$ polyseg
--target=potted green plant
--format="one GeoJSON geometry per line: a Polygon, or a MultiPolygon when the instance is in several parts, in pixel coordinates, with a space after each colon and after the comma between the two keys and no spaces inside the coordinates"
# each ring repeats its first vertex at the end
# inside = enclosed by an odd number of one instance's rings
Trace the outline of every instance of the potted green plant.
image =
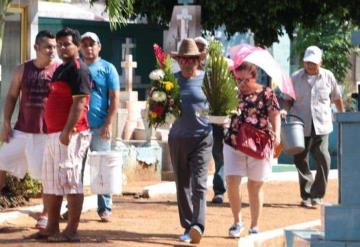
{"type": "Polygon", "coordinates": [[[221,42],[215,40],[210,42],[209,47],[209,54],[207,60],[207,64],[205,69],[206,73],[204,80],[203,86],[203,90],[207,98],[209,105],[209,116],[210,122],[219,124],[224,122],[226,116],[230,114],[231,111],[236,110],[238,104],[238,100],[236,83],[231,73],[228,69],[228,59],[223,56],[223,46],[221,42]]]}

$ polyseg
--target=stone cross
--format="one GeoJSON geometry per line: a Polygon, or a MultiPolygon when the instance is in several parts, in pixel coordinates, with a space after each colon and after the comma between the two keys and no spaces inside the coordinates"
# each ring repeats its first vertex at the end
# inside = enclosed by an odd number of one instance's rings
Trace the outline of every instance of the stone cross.
{"type": "Polygon", "coordinates": [[[189,13],[187,9],[188,8],[182,8],[181,13],[176,16],[178,21],[179,19],[180,21],[180,38],[178,44],[178,48],[180,43],[183,39],[184,39],[188,37],[188,33],[189,27],[188,22],[192,20],[192,16],[189,13]]]}
{"type": "Polygon", "coordinates": [[[193,0],[178,0],[178,4],[188,5],[189,4],[193,4],[193,0]]]}
{"type": "Polygon", "coordinates": [[[134,49],[136,45],[132,43],[131,42],[131,38],[126,38],[125,41],[126,42],[122,44],[122,60],[124,60],[126,55],[127,55],[131,54],[131,50],[133,47],[134,49]]]}
{"type": "Polygon", "coordinates": [[[127,92],[131,92],[132,91],[133,75],[133,68],[137,68],[137,62],[133,61],[132,55],[130,54],[125,56],[125,61],[122,61],[121,63],[121,67],[124,68],[125,75],[124,76],[125,83],[127,92]]]}

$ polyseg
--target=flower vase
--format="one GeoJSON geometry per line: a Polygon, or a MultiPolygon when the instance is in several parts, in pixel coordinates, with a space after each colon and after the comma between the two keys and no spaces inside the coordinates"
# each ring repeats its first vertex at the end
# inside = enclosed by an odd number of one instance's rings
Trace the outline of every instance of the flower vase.
{"type": "Polygon", "coordinates": [[[143,109],[142,111],[141,109],[141,114],[144,127],[145,135],[146,144],[147,143],[151,143],[151,141],[154,137],[153,128],[151,128],[149,127],[148,114],[148,109],[143,109]]]}
{"type": "Polygon", "coordinates": [[[209,122],[213,124],[222,125],[227,123],[229,119],[228,116],[216,116],[210,115],[208,116],[209,118],[209,122]]]}

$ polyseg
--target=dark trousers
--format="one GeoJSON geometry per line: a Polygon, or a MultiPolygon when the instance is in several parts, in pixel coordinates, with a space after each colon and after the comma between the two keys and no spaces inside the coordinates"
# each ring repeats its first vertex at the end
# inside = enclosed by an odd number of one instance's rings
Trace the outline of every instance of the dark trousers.
{"type": "Polygon", "coordinates": [[[213,129],[213,143],[212,154],[214,159],[215,165],[215,173],[213,179],[213,186],[214,194],[217,195],[221,195],[225,193],[226,191],[224,180],[224,175],[223,168],[224,164],[223,151],[224,129],[223,127],[219,125],[214,124],[212,125],[213,129]]]}
{"type": "Polygon", "coordinates": [[[300,193],[302,199],[315,198],[323,198],[325,194],[328,179],[328,175],[330,167],[331,158],[328,149],[328,141],[329,135],[316,135],[315,132],[314,127],[312,127],[311,137],[305,137],[305,150],[301,153],[294,156],[294,162],[297,168],[299,177],[300,193]],[[315,180],[313,177],[309,167],[309,152],[314,156],[316,163],[316,173],[315,180]]]}
{"type": "Polygon", "coordinates": [[[177,201],[181,226],[188,231],[192,225],[198,225],[204,232],[205,224],[206,198],[207,188],[208,165],[211,155],[213,140],[211,133],[204,137],[194,138],[187,138],[169,137],[168,143],[169,144],[171,160],[175,174],[177,193],[177,201]]]}

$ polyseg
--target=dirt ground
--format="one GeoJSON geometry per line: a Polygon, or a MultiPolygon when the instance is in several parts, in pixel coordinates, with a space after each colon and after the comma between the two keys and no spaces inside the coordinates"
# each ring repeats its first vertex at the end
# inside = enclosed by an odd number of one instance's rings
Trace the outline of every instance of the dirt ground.
{"type": "MultiPolygon", "coordinates": [[[[175,240],[183,230],[180,226],[175,196],[165,196],[151,199],[137,198],[132,193],[140,192],[144,184],[127,185],[124,190],[130,192],[123,196],[114,198],[112,222],[108,223],[101,223],[95,211],[86,212],[82,214],[79,230],[81,237],[81,243],[73,244],[51,244],[43,242],[28,240],[23,240],[23,237],[35,232],[33,228],[35,220],[28,216],[12,220],[0,226],[0,246],[101,246],[192,246],[175,240]]],[[[269,182],[265,187],[265,203],[260,225],[261,231],[266,231],[313,220],[320,219],[320,208],[314,209],[305,209],[299,206],[299,194],[297,182],[269,182]]],[[[232,218],[227,197],[225,195],[225,204],[217,205],[210,203],[212,196],[211,188],[208,193],[208,203],[205,234],[199,246],[236,246],[238,241],[227,237],[227,231],[232,222],[232,218]]],[[[325,203],[336,203],[338,191],[336,180],[330,180],[327,193],[325,203]]],[[[243,186],[244,197],[243,204],[243,219],[247,227],[249,226],[250,218],[246,186],[243,186]]],[[[65,227],[63,222],[61,228],[65,227]]],[[[248,235],[245,231],[244,236],[248,235]]]]}

